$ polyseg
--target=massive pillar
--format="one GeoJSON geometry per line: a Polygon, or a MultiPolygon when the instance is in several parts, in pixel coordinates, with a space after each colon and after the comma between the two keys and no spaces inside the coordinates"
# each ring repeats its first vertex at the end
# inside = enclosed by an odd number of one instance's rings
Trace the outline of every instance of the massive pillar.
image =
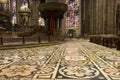
{"type": "Polygon", "coordinates": [[[17,20],[17,24],[21,24],[20,21],[20,17],[19,12],[21,4],[22,1],[20,0],[16,0],[17,2],[17,9],[16,10],[17,14],[16,12],[17,20]]]}
{"type": "Polygon", "coordinates": [[[85,33],[85,26],[86,21],[85,18],[86,20],[85,16],[86,10],[85,8],[86,6],[85,1],[87,0],[81,0],[81,35],[83,36],[85,33]]]}
{"type": "Polygon", "coordinates": [[[96,0],[94,0],[93,3],[93,34],[91,35],[95,35],[96,33],[96,0]]]}
{"type": "Polygon", "coordinates": [[[76,28],[76,37],[78,37],[82,34],[81,29],[82,29],[81,26],[81,0],[79,0],[79,4],[78,8],[79,6],[78,12],[79,10],[78,15],[78,19],[79,17],[78,22],[79,23],[76,28]]]}
{"type": "Polygon", "coordinates": [[[30,0],[30,9],[32,13],[31,14],[31,25],[34,26],[38,26],[39,24],[38,25],[39,13],[38,7],[40,3],[40,1],[38,0],[30,0]]]}
{"type": "Polygon", "coordinates": [[[81,25],[82,22],[82,18],[81,20],[82,15],[81,14],[82,8],[81,4],[82,4],[81,0],[80,0],[79,5],[79,33],[77,34],[82,35],[82,27],[81,29],[82,23],[81,25]]]}
{"type": "MultiPolygon", "coordinates": [[[[86,0],[81,0],[82,2],[81,7],[82,5],[82,18],[81,16],[82,22],[82,34],[94,35],[107,34],[115,34],[116,32],[116,0],[88,0],[90,1],[86,0]]],[[[120,2],[120,1],[117,0],[117,2],[120,2]]]]}
{"type": "Polygon", "coordinates": [[[91,16],[90,21],[90,25],[91,29],[90,30],[90,34],[94,35],[93,34],[93,30],[94,32],[93,26],[94,28],[93,24],[93,20],[94,16],[93,13],[93,9],[94,3],[93,5],[93,0],[91,0],[90,5],[91,10],[90,8],[90,15],[91,13],[90,18],[91,16]]]}
{"type": "Polygon", "coordinates": [[[114,34],[115,30],[115,5],[114,7],[115,3],[115,0],[107,0],[107,4],[108,2],[107,7],[107,13],[108,11],[107,16],[107,34],[114,34]]]}

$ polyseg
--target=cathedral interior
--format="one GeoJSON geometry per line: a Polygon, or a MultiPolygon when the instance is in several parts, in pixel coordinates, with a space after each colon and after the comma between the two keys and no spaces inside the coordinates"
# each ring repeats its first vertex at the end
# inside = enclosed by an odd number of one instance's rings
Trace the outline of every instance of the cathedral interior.
{"type": "Polygon", "coordinates": [[[120,80],[120,0],[0,0],[0,80],[120,80]]]}

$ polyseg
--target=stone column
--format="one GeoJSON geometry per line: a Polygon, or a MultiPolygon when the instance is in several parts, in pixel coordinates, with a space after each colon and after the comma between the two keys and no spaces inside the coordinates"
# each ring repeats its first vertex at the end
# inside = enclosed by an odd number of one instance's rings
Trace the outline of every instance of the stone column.
{"type": "Polygon", "coordinates": [[[93,3],[93,35],[97,34],[96,33],[96,0],[94,0],[93,3]]]}
{"type": "Polygon", "coordinates": [[[89,35],[90,33],[90,25],[89,27],[90,23],[90,0],[86,0],[86,34],[89,35]]]}
{"type": "Polygon", "coordinates": [[[99,0],[96,0],[96,33],[98,36],[99,32],[99,0]]]}
{"type": "Polygon", "coordinates": [[[99,27],[99,34],[102,34],[103,32],[103,0],[99,0],[98,5],[99,3],[98,8],[99,21],[98,23],[99,27]]]}
{"type": "Polygon", "coordinates": [[[114,8],[114,4],[115,4],[114,0],[109,0],[107,2],[108,4],[107,8],[108,6],[107,10],[108,8],[108,12],[107,17],[108,15],[107,19],[108,23],[107,21],[107,30],[108,34],[114,34],[115,26],[115,22],[114,24],[115,20],[114,22],[115,18],[114,15],[115,17],[114,10],[115,12],[114,8]]]}
{"type": "MultiPolygon", "coordinates": [[[[118,34],[119,30],[119,26],[118,22],[119,24],[118,17],[118,12],[115,14],[117,14],[116,17],[116,34],[118,34]]],[[[118,0],[116,0],[116,5],[115,3],[116,11],[118,11],[119,7],[118,5],[120,5],[120,1],[118,0]]]]}
{"type": "Polygon", "coordinates": [[[59,30],[59,19],[57,19],[57,30],[59,30]]]}
{"type": "Polygon", "coordinates": [[[38,24],[39,14],[38,8],[40,1],[38,0],[30,0],[30,4],[31,16],[31,22],[32,26],[36,25],[36,26],[40,25],[38,24]]]}
{"type": "Polygon", "coordinates": [[[20,0],[16,0],[17,3],[16,4],[17,9],[16,10],[17,14],[16,12],[17,20],[17,24],[20,25],[21,25],[21,20],[20,22],[21,19],[19,13],[20,8],[21,4],[22,1],[20,0]]]}
{"type": "Polygon", "coordinates": [[[85,21],[85,15],[84,17],[85,13],[85,1],[81,0],[81,5],[80,3],[81,7],[81,36],[85,35],[84,34],[85,21]]]}
{"type": "Polygon", "coordinates": [[[106,24],[105,24],[107,20],[105,20],[106,19],[106,15],[108,15],[106,14],[106,1],[105,0],[96,0],[92,2],[91,5],[93,5],[93,13],[91,13],[91,20],[90,21],[91,21],[91,27],[90,28],[91,28],[91,30],[93,30],[93,34],[95,35],[96,34],[96,35],[103,34],[105,29],[104,29],[104,25],[106,27],[106,24]],[[92,18],[93,18],[93,25],[92,25],[92,18]],[[93,27],[92,27],[93,26],[93,27]]]}
{"type": "Polygon", "coordinates": [[[58,24],[61,24],[60,29],[61,40],[64,40],[65,32],[65,22],[64,24],[65,20],[66,19],[62,18],[60,23],[58,24]]]}
{"type": "Polygon", "coordinates": [[[81,7],[81,3],[82,5],[81,0],[79,0],[79,22],[78,29],[76,31],[76,37],[78,37],[82,34],[81,31],[82,27],[81,29],[82,26],[81,21],[82,20],[81,17],[81,10],[82,12],[81,7]]]}
{"type": "Polygon", "coordinates": [[[105,14],[105,16],[104,20],[105,18],[104,23],[104,34],[107,34],[108,32],[107,28],[108,24],[107,17],[108,17],[107,13],[108,15],[108,2],[109,1],[105,0],[105,12],[104,10],[105,14]]]}
{"type": "Polygon", "coordinates": [[[100,34],[105,34],[106,30],[105,32],[106,22],[106,0],[103,0],[102,5],[103,3],[102,7],[103,5],[102,16],[102,26],[103,26],[101,30],[102,30],[102,33],[100,34]]]}
{"type": "Polygon", "coordinates": [[[117,8],[116,3],[117,5],[117,0],[114,0],[114,20],[115,18],[114,22],[115,30],[114,29],[114,34],[116,34],[116,30],[117,26],[116,21],[116,16],[117,12],[116,14],[117,8]]]}
{"type": "Polygon", "coordinates": [[[90,28],[90,35],[93,35],[93,15],[94,17],[93,12],[93,0],[91,0],[90,5],[90,26],[89,24],[90,28]]]}
{"type": "Polygon", "coordinates": [[[83,31],[83,35],[88,34],[89,34],[89,26],[88,28],[89,24],[89,17],[90,19],[89,12],[89,0],[84,0],[83,3],[83,15],[82,13],[83,17],[83,26],[82,27],[83,31]]]}

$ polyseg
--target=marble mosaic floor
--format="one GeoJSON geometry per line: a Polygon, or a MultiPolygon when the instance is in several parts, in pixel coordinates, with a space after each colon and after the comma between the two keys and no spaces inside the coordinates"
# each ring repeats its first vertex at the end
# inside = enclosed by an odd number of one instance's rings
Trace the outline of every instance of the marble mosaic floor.
{"type": "Polygon", "coordinates": [[[0,80],[120,80],[120,51],[116,51],[115,49],[111,49],[98,45],[91,43],[90,43],[86,40],[72,40],[65,43],[59,45],[55,45],[43,47],[25,48],[20,49],[0,50],[0,80]]]}

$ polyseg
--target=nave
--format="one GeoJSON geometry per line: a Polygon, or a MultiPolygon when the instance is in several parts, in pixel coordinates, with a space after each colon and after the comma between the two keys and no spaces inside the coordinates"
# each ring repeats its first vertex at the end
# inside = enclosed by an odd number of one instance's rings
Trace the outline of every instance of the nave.
{"type": "Polygon", "coordinates": [[[1,50],[0,51],[0,80],[120,80],[120,51],[116,51],[116,49],[109,48],[103,47],[103,46],[91,43],[87,40],[79,39],[80,40],[74,39],[69,41],[68,41],[61,44],[39,47],[15,49],[1,50]]]}

